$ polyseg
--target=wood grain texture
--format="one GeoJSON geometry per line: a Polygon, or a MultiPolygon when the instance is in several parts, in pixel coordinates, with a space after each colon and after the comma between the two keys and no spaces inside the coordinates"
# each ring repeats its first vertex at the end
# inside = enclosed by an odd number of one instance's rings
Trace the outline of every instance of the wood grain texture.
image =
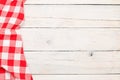
{"type": "Polygon", "coordinates": [[[120,48],[120,46],[118,45],[120,42],[120,38],[117,36],[120,36],[120,29],[90,29],[92,28],[88,29],[68,29],[64,28],[60,29],[52,28],[47,29],[45,28],[42,29],[38,28],[30,28],[32,29],[28,28],[30,29],[23,29],[22,28],[21,33],[23,37],[25,48],[27,50],[119,50],[120,48]]]}
{"type": "Polygon", "coordinates": [[[79,51],[81,52],[25,52],[26,58],[28,62],[28,64],[31,70],[32,74],[58,74],[56,75],[61,74],[78,74],[76,75],[81,74],[113,74],[120,73],[120,68],[119,70],[120,64],[120,60],[119,62],[120,57],[120,53],[119,51],[117,52],[118,51],[110,52],[93,52],[92,57],[90,52],[83,52],[79,51]]]}
{"type": "Polygon", "coordinates": [[[28,15],[26,18],[26,22],[25,20],[24,25],[22,25],[22,28],[120,28],[120,21],[112,20],[86,20],[72,19],[62,19],[48,18],[30,18],[28,15]]]}
{"type": "Polygon", "coordinates": [[[34,80],[120,80],[120,75],[34,75],[34,80]]]}
{"type": "Polygon", "coordinates": [[[120,4],[120,0],[27,0],[26,4],[120,4]]]}
{"type": "Polygon", "coordinates": [[[26,20],[22,26],[21,32],[24,43],[24,48],[27,62],[32,74],[33,74],[34,78],[34,80],[120,80],[120,60],[120,48],[119,44],[120,42],[120,38],[117,36],[120,36],[120,0],[28,0],[25,4],[25,14],[26,20]]]}
{"type": "Polygon", "coordinates": [[[101,6],[97,5],[99,6],[86,5],[88,6],[84,5],[75,5],[77,6],[71,5],[73,6],[69,5],[26,5],[25,9],[26,17],[29,18],[35,19],[39,19],[43,18],[43,19],[47,18],[56,19],[60,19],[75,20],[120,20],[120,6],[101,6]]]}

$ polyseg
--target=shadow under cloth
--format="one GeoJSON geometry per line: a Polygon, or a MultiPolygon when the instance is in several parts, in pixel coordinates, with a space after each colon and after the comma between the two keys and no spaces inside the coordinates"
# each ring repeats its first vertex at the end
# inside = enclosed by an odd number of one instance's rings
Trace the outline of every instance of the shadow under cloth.
{"type": "Polygon", "coordinates": [[[33,80],[32,74],[31,74],[28,66],[26,60],[24,53],[23,45],[23,41],[20,33],[19,32],[19,31],[21,24],[24,20],[24,4],[25,0],[0,0],[0,80],[33,80]]]}

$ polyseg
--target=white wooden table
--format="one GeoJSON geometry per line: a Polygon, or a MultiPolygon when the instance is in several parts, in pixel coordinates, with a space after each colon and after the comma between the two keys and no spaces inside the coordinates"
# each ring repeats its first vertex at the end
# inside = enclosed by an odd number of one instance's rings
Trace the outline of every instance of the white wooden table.
{"type": "Polygon", "coordinates": [[[25,16],[26,16],[24,24],[22,25],[21,32],[23,37],[25,53],[27,61],[34,78],[34,80],[120,80],[120,0],[28,0],[25,4],[25,16]]]}

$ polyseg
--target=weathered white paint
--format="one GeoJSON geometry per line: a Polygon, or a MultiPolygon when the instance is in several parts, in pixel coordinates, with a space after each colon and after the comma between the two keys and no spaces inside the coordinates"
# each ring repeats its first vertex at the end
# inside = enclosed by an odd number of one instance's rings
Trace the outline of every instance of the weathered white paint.
{"type": "Polygon", "coordinates": [[[120,1],[118,0],[27,0],[26,4],[120,4],[120,1]]]}
{"type": "Polygon", "coordinates": [[[80,28],[78,27],[82,28],[80,27],[85,28],[94,28],[92,27],[99,28],[107,28],[111,27],[112,28],[117,28],[115,27],[119,28],[120,26],[120,21],[112,20],[87,20],[73,19],[62,19],[48,18],[38,18],[40,17],[36,18],[31,18],[32,14],[29,18],[29,16],[26,17],[26,22],[25,20],[24,25],[21,26],[24,27],[32,27],[33,28],[37,27],[40,28],[38,27],[47,28],[52,28],[50,27],[55,28],[80,28]]]}
{"type": "Polygon", "coordinates": [[[77,6],[71,5],[26,5],[25,9],[26,15],[26,17],[36,19],[44,18],[59,19],[76,20],[81,20],[79,19],[86,20],[120,20],[120,6],[101,6],[97,5],[99,6],[85,5],[75,5],[77,6]]]}
{"type": "Polygon", "coordinates": [[[120,73],[120,61],[119,63],[120,57],[120,51],[119,53],[120,47],[119,49],[120,38],[117,36],[120,36],[120,28],[119,30],[120,24],[120,6],[114,4],[120,4],[120,0],[27,0],[25,7],[25,12],[26,20],[24,25],[22,25],[22,36],[24,43],[25,52],[26,58],[30,67],[32,74],[36,74],[37,75],[33,75],[34,79],[35,80],[120,80],[120,75],[117,73],[120,73]],[[79,5],[74,5],[76,4],[81,4],[79,5]],[[93,52],[93,54],[90,53],[93,52]],[[68,5],[63,5],[66,4],[68,5]],[[85,5],[88,4],[90,5],[85,5]],[[110,5],[105,5],[108,4],[110,5]]]}
{"type": "Polygon", "coordinates": [[[92,57],[90,52],[83,52],[79,51],[81,52],[25,52],[26,57],[31,70],[33,74],[112,74],[119,73],[120,71],[119,66],[120,68],[120,52],[93,52],[93,53],[92,57]]]}
{"type": "Polygon", "coordinates": [[[39,79],[44,80],[120,80],[120,75],[34,75],[34,80],[41,80],[39,79]]]}
{"type": "Polygon", "coordinates": [[[120,29],[83,29],[85,28],[81,29],[71,29],[73,28],[69,29],[64,28],[60,29],[52,28],[45,29],[47,28],[33,28],[29,29],[23,29],[22,28],[21,33],[23,37],[25,48],[27,50],[119,50],[120,48],[120,46],[118,45],[120,42],[120,37],[117,36],[120,36],[120,29]]]}

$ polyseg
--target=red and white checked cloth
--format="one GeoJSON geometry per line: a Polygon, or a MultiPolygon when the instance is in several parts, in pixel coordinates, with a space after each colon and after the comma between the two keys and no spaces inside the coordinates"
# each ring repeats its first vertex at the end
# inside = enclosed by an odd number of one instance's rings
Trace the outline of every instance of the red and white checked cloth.
{"type": "Polygon", "coordinates": [[[25,0],[0,0],[0,80],[33,80],[32,75],[30,72],[29,68],[27,64],[26,59],[24,55],[23,43],[22,38],[18,30],[20,29],[20,26],[21,24],[24,20],[24,4],[25,0]]]}

